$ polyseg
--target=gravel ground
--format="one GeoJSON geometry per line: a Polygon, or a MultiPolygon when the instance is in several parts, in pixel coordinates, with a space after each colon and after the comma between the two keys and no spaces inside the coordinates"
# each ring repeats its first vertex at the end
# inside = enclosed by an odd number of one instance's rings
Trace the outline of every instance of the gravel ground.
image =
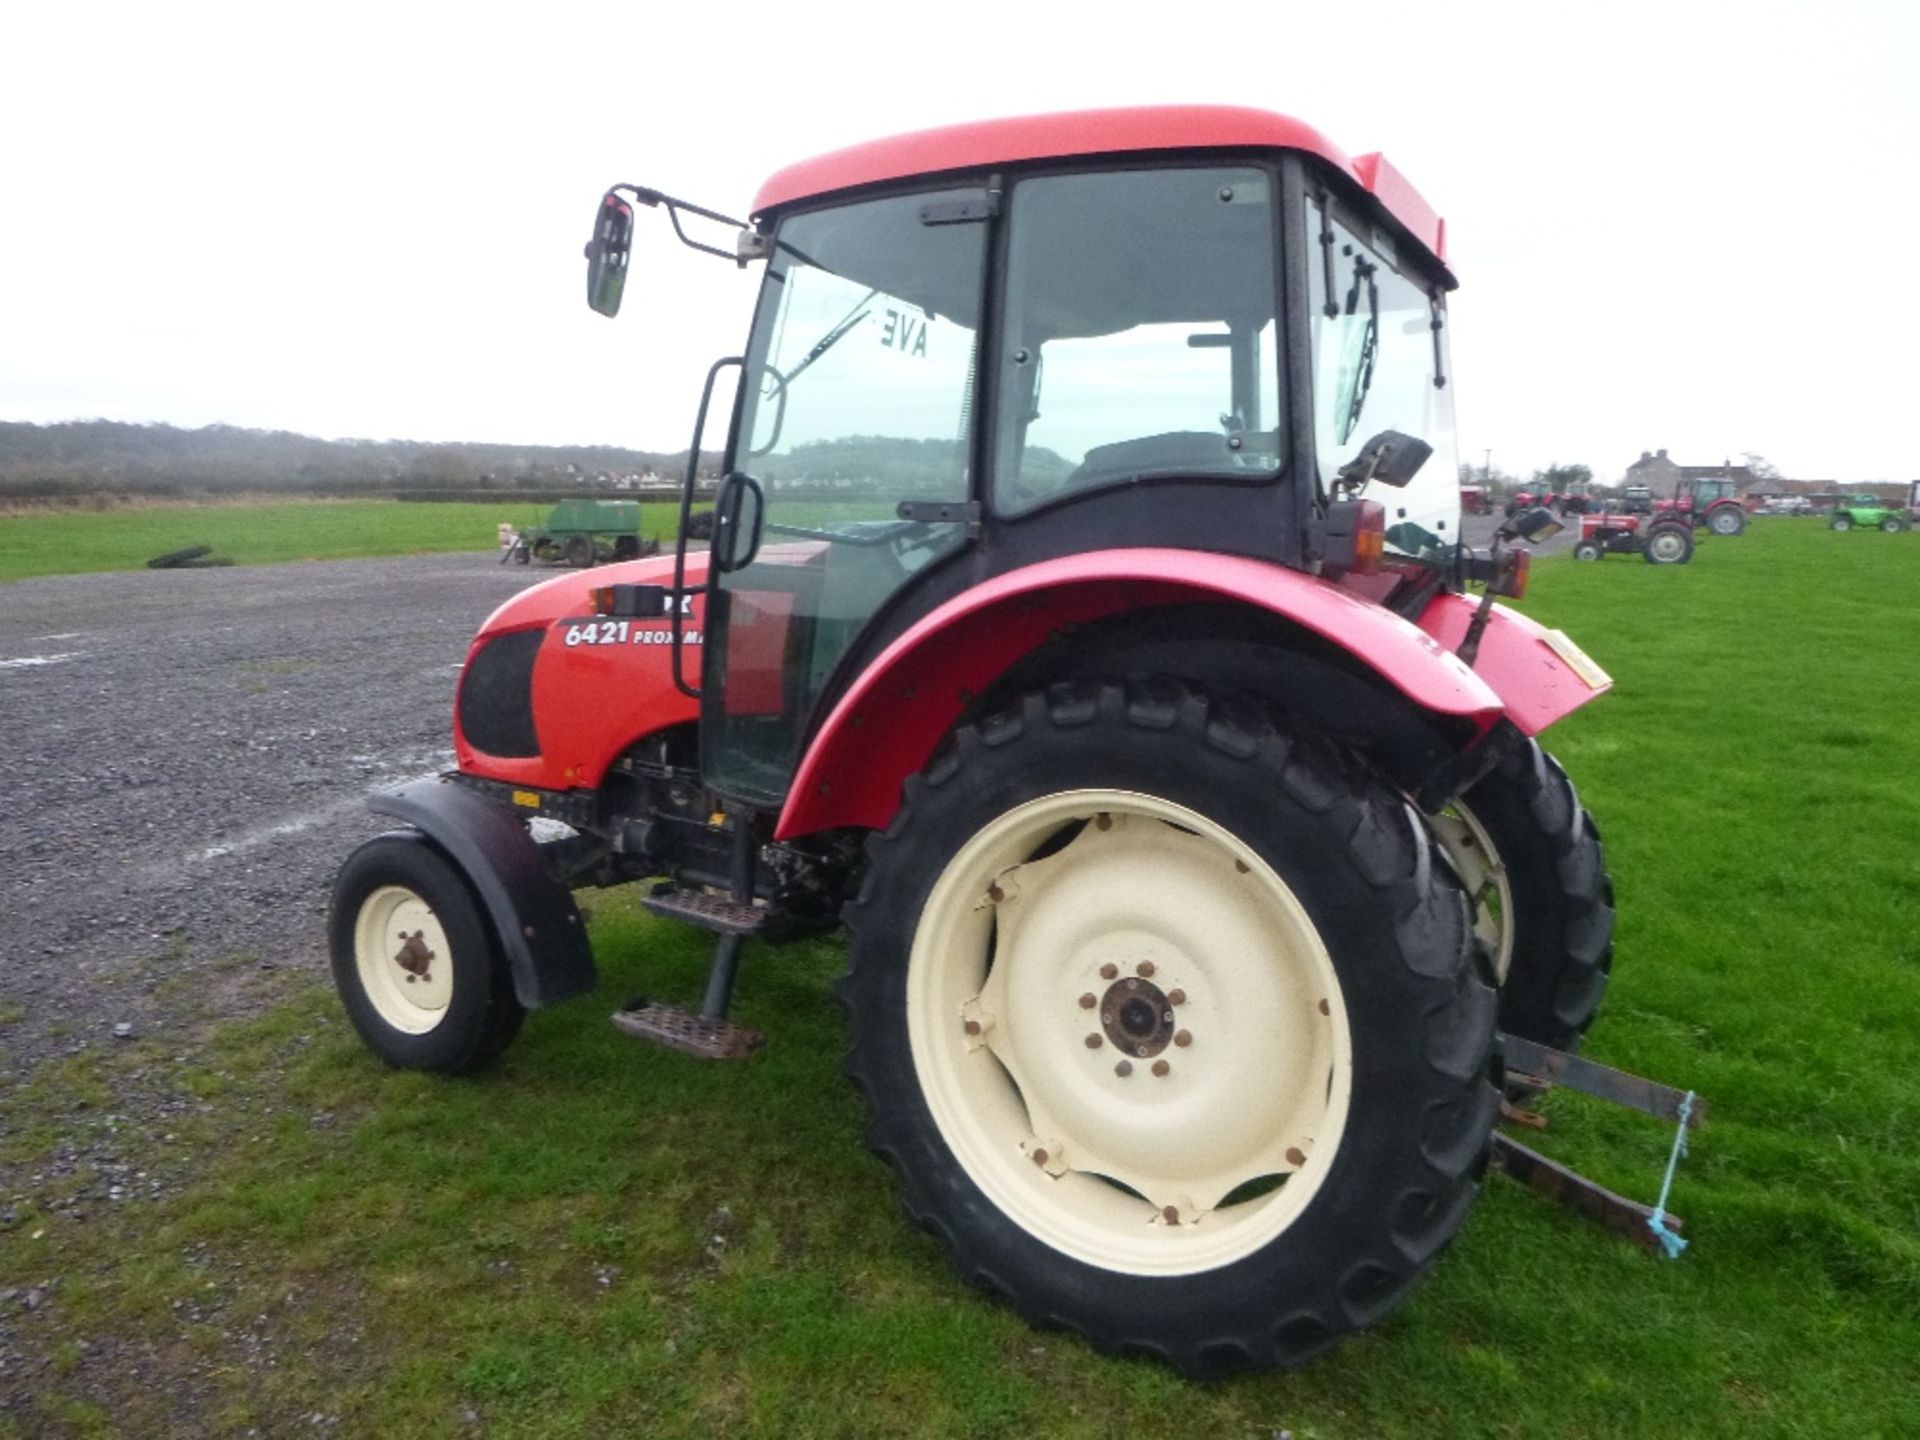
{"type": "MultiPolygon", "coordinates": [[[[148,1036],[171,1023],[155,989],[243,955],[259,974],[322,966],[324,909],[333,871],[357,839],[380,828],[361,803],[367,790],[450,766],[450,712],[457,673],[476,625],[493,607],[543,573],[499,564],[487,553],[260,567],[59,577],[0,585],[0,736],[4,734],[9,818],[0,836],[0,1014],[19,1016],[5,1027],[0,1088],[54,1056],[113,1042],[118,1024],[148,1036]]],[[[221,1000],[236,1012],[259,1008],[244,983],[221,1000]]]]}

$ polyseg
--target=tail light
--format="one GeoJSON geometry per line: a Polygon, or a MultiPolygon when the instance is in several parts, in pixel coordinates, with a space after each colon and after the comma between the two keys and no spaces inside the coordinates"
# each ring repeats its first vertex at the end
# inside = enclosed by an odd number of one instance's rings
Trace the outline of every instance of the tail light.
{"type": "Polygon", "coordinates": [[[1379,571],[1385,548],[1385,511],[1380,502],[1362,499],[1335,502],[1328,507],[1323,534],[1323,572],[1333,578],[1345,574],[1371,574],[1379,571]]]}
{"type": "Polygon", "coordinates": [[[1516,600],[1524,597],[1529,583],[1531,551],[1515,549],[1502,555],[1500,573],[1491,583],[1490,587],[1495,594],[1516,600]]]}

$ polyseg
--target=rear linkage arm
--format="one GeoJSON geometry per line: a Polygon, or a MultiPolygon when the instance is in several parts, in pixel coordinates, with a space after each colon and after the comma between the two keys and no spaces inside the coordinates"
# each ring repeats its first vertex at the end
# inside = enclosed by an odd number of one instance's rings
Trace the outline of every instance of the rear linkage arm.
{"type": "MultiPolygon", "coordinates": [[[[1664,1210],[1665,1191],[1659,1206],[1650,1207],[1620,1195],[1503,1133],[1493,1136],[1492,1166],[1614,1233],[1657,1254],[1676,1255],[1681,1244],[1674,1237],[1685,1223],[1664,1210]]],[[[1706,1103],[1689,1093],[1510,1035],[1498,1037],[1505,1057],[1509,1083],[1538,1094],[1557,1084],[1676,1123],[1682,1134],[1704,1123],[1706,1103]]],[[[1509,1121],[1537,1129],[1546,1127],[1546,1117],[1503,1104],[1503,1114],[1509,1121]]]]}

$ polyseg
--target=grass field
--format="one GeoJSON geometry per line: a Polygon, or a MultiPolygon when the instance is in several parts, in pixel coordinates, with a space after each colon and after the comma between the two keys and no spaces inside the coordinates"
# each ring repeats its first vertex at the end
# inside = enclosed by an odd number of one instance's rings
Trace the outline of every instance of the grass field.
{"type": "MultiPolygon", "coordinates": [[[[138,1338],[207,1376],[221,1398],[206,1433],[289,1427],[314,1410],[343,1417],[338,1434],[504,1436],[1014,1434],[1221,1437],[1920,1435],[1920,808],[1920,645],[1920,540],[1778,521],[1704,544],[1690,567],[1543,562],[1525,609],[1569,631],[1617,678],[1616,690],[1549,736],[1600,821],[1620,896],[1616,977],[1588,1053],[1701,1092],[1713,1107],[1673,1193],[1694,1245],[1677,1263],[1655,1261],[1496,1178],[1425,1286],[1385,1324],[1301,1372],[1206,1387],[1036,1331],[955,1281],[935,1243],[900,1219],[889,1175],[860,1148],[861,1110],[837,1071],[843,1030],[825,986],[841,962],[836,942],[750,952],[739,1007],[774,1043],[748,1064],[705,1065],[623,1040],[604,1015],[631,992],[697,998],[705,946],[604,896],[592,923],[606,978],[597,996],[537,1015],[498,1069],[464,1084],[386,1072],[366,1058],[322,992],[188,1054],[82,1060],[1,1105],[5,1160],[37,1164],[62,1120],[104,1125],[115,1086],[136,1066],[190,1099],[171,1142],[215,1157],[186,1193],[76,1225],[45,1212],[0,1233],[0,1289],[65,1276],[53,1314],[64,1348],[19,1434],[139,1432],[146,1396],[113,1392],[76,1346],[138,1338]],[[247,1367],[234,1335],[256,1324],[279,1341],[275,1368],[247,1367]]],[[[1629,1194],[1652,1198],[1671,1134],[1656,1121],[1555,1094],[1543,1147],[1629,1194]]]]}
{"type": "MultiPolygon", "coordinates": [[[[205,543],[238,564],[495,549],[500,521],[522,526],[542,522],[551,507],[517,500],[494,503],[418,503],[375,499],[360,501],[265,501],[254,503],[134,506],[101,512],[29,510],[0,515],[0,582],[54,574],[136,569],[156,555],[205,543]]],[[[672,536],[678,518],[674,504],[653,502],[643,507],[643,534],[652,537],[672,536]]]]}

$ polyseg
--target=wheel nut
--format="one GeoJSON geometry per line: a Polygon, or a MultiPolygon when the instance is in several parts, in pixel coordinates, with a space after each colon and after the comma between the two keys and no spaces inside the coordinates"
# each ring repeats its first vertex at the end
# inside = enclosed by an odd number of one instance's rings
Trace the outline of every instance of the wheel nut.
{"type": "Polygon", "coordinates": [[[1285,1157],[1289,1163],[1297,1168],[1304,1165],[1306,1157],[1300,1149],[1294,1147],[1288,1149],[1285,1153],[1285,1157]]]}
{"type": "Polygon", "coordinates": [[[1088,1034],[1085,1039],[1086,1047],[1091,1050],[1097,1049],[1101,1047],[1103,1043],[1103,1037],[1097,1032],[1088,1034]]]}
{"type": "Polygon", "coordinates": [[[1175,1045],[1183,1048],[1189,1046],[1192,1042],[1192,1037],[1189,1031],[1179,1030],[1173,1038],[1175,1045]]]}
{"type": "Polygon", "coordinates": [[[1102,979],[1112,980],[1118,976],[1117,966],[1111,962],[1101,965],[1099,973],[1102,979]]]}
{"type": "Polygon", "coordinates": [[[1177,1207],[1169,1205],[1162,1209],[1162,1219],[1169,1225],[1179,1224],[1179,1213],[1177,1207]]]}
{"type": "Polygon", "coordinates": [[[1079,1004],[1082,1009],[1093,1009],[1097,1003],[1097,998],[1090,992],[1082,995],[1079,999],[1079,1004]]]}
{"type": "Polygon", "coordinates": [[[1157,1077],[1164,1077],[1170,1073],[1170,1064],[1164,1059],[1156,1060],[1152,1068],[1152,1073],[1157,1077]]]}
{"type": "Polygon", "coordinates": [[[1050,1158],[1047,1150],[1043,1148],[1036,1148],[1031,1153],[1031,1159],[1037,1166],[1044,1167],[1050,1158]]]}
{"type": "Polygon", "coordinates": [[[1176,988],[1168,993],[1167,998],[1170,1005],[1179,1006],[1185,1003],[1187,998],[1183,989],[1176,988]]]}
{"type": "Polygon", "coordinates": [[[980,1024],[977,1020],[968,1019],[964,1023],[963,1027],[966,1034],[970,1036],[978,1036],[981,1032],[982,1028],[980,1024]]]}
{"type": "Polygon", "coordinates": [[[1136,967],[1136,973],[1142,977],[1151,977],[1155,972],[1155,964],[1150,961],[1142,961],[1136,967]]]}
{"type": "Polygon", "coordinates": [[[1126,1078],[1131,1075],[1133,1068],[1131,1061],[1122,1058],[1115,1066],[1115,1074],[1121,1078],[1126,1078]]]}

